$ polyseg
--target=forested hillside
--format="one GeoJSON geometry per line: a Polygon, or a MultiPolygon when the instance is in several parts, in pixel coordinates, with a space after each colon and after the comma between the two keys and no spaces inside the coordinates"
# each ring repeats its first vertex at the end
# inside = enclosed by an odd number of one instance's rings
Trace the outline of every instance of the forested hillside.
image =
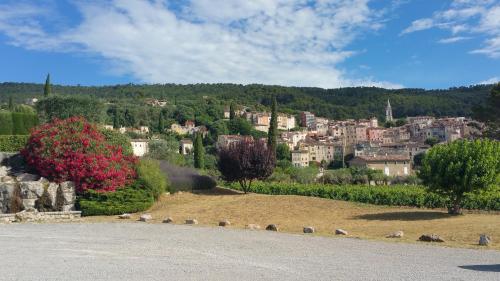
{"type": "MultiPolygon", "coordinates": [[[[395,117],[423,115],[448,116],[471,116],[473,107],[483,104],[491,91],[492,85],[481,85],[466,87],[452,88],[443,90],[405,89],[391,90],[372,87],[361,87],[330,89],[257,85],[217,84],[202,84],[180,85],[170,84],[140,85],[129,84],[125,85],[91,87],[81,86],[67,86],[53,85],[52,90],[54,94],[83,95],[98,97],[113,102],[123,102],[151,97],[167,99],[171,105],[184,101],[196,101],[208,96],[228,103],[232,100],[241,105],[257,106],[262,105],[269,106],[271,94],[276,94],[281,111],[296,112],[302,110],[309,110],[317,115],[335,119],[358,118],[366,118],[370,116],[383,117],[386,101],[390,98],[395,117]]],[[[41,96],[43,92],[43,84],[25,83],[0,83],[0,101],[6,103],[9,96],[13,96],[16,102],[20,102],[29,97],[41,96]]]]}

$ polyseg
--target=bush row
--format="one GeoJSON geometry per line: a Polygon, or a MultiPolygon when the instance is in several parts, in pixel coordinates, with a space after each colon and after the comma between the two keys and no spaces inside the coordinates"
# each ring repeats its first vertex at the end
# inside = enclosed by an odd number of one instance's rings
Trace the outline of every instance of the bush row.
{"type": "Polygon", "coordinates": [[[30,129],[38,124],[38,119],[35,114],[19,112],[0,111],[0,135],[26,135],[30,133],[30,129]]]}
{"type": "Polygon", "coordinates": [[[29,137],[28,135],[0,135],[0,151],[5,152],[18,152],[25,147],[29,137]]]}
{"type": "MultiPolygon", "coordinates": [[[[446,208],[448,205],[448,199],[435,193],[428,192],[425,187],[421,186],[394,185],[390,186],[343,185],[297,184],[269,183],[265,182],[255,182],[250,189],[251,192],[274,195],[294,195],[309,196],[333,199],[337,200],[358,202],[379,205],[422,207],[429,208],[446,208]]],[[[463,208],[467,209],[488,210],[500,210],[500,190],[473,194],[467,194],[463,202],[463,208]]],[[[231,188],[241,190],[239,184],[235,183],[230,185],[231,188]]]]}

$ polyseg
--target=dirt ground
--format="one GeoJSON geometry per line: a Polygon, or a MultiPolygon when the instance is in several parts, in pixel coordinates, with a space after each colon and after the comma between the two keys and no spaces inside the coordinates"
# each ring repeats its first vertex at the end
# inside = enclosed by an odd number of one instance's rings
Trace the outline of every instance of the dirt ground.
{"type": "MultiPolygon", "coordinates": [[[[196,194],[181,192],[170,195],[164,195],[151,209],[143,213],[149,213],[153,216],[152,223],[161,223],[164,218],[171,216],[176,224],[184,224],[186,219],[195,218],[202,225],[217,226],[220,221],[226,219],[230,221],[233,228],[244,228],[249,224],[259,224],[263,230],[269,224],[275,224],[279,226],[279,231],[291,233],[303,233],[303,226],[312,226],[317,230],[314,235],[329,236],[334,236],[335,229],[340,228],[349,232],[348,237],[352,237],[399,242],[409,242],[416,243],[421,234],[434,233],[440,235],[446,242],[438,245],[456,247],[477,248],[480,233],[485,233],[493,237],[493,244],[487,248],[500,250],[500,242],[496,242],[500,237],[500,213],[470,213],[459,216],[451,216],[441,209],[424,209],[397,207],[380,206],[301,196],[286,196],[251,194],[242,194],[235,191],[223,189],[216,190],[196,194]],[[400,230],[404,231],[404,238],[385,238],[387,234],[400,230]]],[[[104,216],[83,218],[88,222],[125,222],[114,216],[104,217],[104,216]]],[[[142,213],[132,215],[131,221],[136,221],[142,213]]]]}

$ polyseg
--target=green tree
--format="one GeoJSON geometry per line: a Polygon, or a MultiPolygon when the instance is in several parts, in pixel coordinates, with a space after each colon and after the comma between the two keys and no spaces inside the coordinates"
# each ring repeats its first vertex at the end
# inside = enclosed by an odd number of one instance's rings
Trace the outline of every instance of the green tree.
{"type": "Polygon", "coordinates": [[[453,214],[457,214],[461,213],[461,204],[465,193],[472,193],[486,189],[492,185],[499,183],[500,163],[500,142],[485,139],[472,141],[464,140],[459,140],[449,144],[441,145],[437,145],[432,148],[425,154],[419,176],[431,191],[441,194],[449,198],[449,213],[453,214]]]}
{"type": "Polygon", "coordinates": [[[13,97],[11,96],[9,96],[8,105],[8,109],[11,111],[15,110],[14,109],[13,97]]]}
{"type": "Polygon", "coordinates": [[[48,73],[46,79],[44,89],[44,96],[47,97],[51,94],[51,88],[50,77],[50,73],[48,73]]]}
{"type": "Polygon", "coordinates": [[[160,111],[159,117],[158,120],[157,129],[159,133],[162,133],[164,130],[164,123],[163,112],[160,111]]]}
{"type": "Polygon", "coordinates": [[[231,101],[229,110],[230,112],[230,118],[228,119],[232,120],[236,117],[235,114],[235,106],[233,102],[232,103],[231,101]]]}
{"type": "Polygon", "coordinates": [[[268,134],[268,142],[267,142],[270,148],[271,152],[276,153],[277,137],[278,132],[277,125],[277,103],[276,98],[277,97],[273,96],[271,111],[271,117],[269,129],[268,134]]]}
{"type": "Polygon", "coordinates": [[[42,122],[47,122],[53,119],[53,118],[64,119],[75,116],[84,116],[89,122],[98,123],[103,123],[105,114],[105,107],[102,101],[93,97],[75,96],[58,96],[53,95],[42,99],[36,103],[36,109],[42,122]]]}
{"type": "Polygon", "coordinates": [[[426,144],[432,147],[433,146],[439,143],[439,139],[435,137],[431,137],[427,138],[424,142],[426,144]]]}
{"type": "Polygon", "coordinates": [[[118,111],[116,108],[113,113],[113,127],[114,129],[118,129],[119,127],[118,111]]]}
{"type": "Polygon", "coordinates": [[[204,162],[205,158],[205,152],[203,144],[202,134],[201,133],[197,133],[195,137],[194,148],[194,167],[199,169],[203,169],[205,166],[204,162]]]}
{"type": "Polygon", "coordinates": [[[282,160],[291,161],[291,153],[288,145],[283,143],[281,143],[277,145],[276,150],[276,159],[278,160],[282,160]]]}
{"type": "Polygon", "coordinates": [[[497,83],[492,89],[488,98],[487,98],[485,106],[480,106],[474,109],[474,118],[480,121],[485,122],[487,127],[485,131],[486,136],[500,141],[500,113],[500,83],[497,83]]]}

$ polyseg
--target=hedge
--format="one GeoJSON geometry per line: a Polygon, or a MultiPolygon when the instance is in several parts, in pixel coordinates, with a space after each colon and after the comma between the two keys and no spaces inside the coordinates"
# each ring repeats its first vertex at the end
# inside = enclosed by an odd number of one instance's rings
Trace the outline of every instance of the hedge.
{"type": "MultiPolygon", "coordinates": [[[[295,184],[256,182],[251,186],[250,191],[256,193],[275,195],[295,195],[319,197],[337,200],[357,202],[379,205],[402,206],[407,206],[425,208],[446,208],[448,205],[448,199],[435,193],[428,192],[425,187],[421,186],[398,185],[384,186],[348,185],[331,185],[309,184],[295,184]]],[[[466,194],[462,205],[465,209],[488,210],[500,210],[500,191],[496,190],[477,194],[466,194]]],[[[234,189],[241,190],[240,184],[234,183],[229,186],[234,189]]]]}
{"type": "Polygon", "coordinates": [[[0,111],[0,135],[25,135],[29,134],[31,128],[38,124],[38,118],[35,114],[19,112],[0,111]]]}
{"type": "Polygon", "coordinates": [[[17,152],[24,148],[28,140],[29,136],[27,135],[0,135],[0,151],[3,152],[17,152]]]}
{"type": "Polygon", "coordinates": [[[78,197],[77,206],[82,212],[83,216],[104,215],[117,215],[125,213],[133,213],[146,210],[151,207],[157,198],[168,189],[166,176],[160,169],[158,161],[149,159],[142,159],[137,166],[137,180],[130,186],[111,192],[97,192],[89,189],[85,194],[78,197]]]}

